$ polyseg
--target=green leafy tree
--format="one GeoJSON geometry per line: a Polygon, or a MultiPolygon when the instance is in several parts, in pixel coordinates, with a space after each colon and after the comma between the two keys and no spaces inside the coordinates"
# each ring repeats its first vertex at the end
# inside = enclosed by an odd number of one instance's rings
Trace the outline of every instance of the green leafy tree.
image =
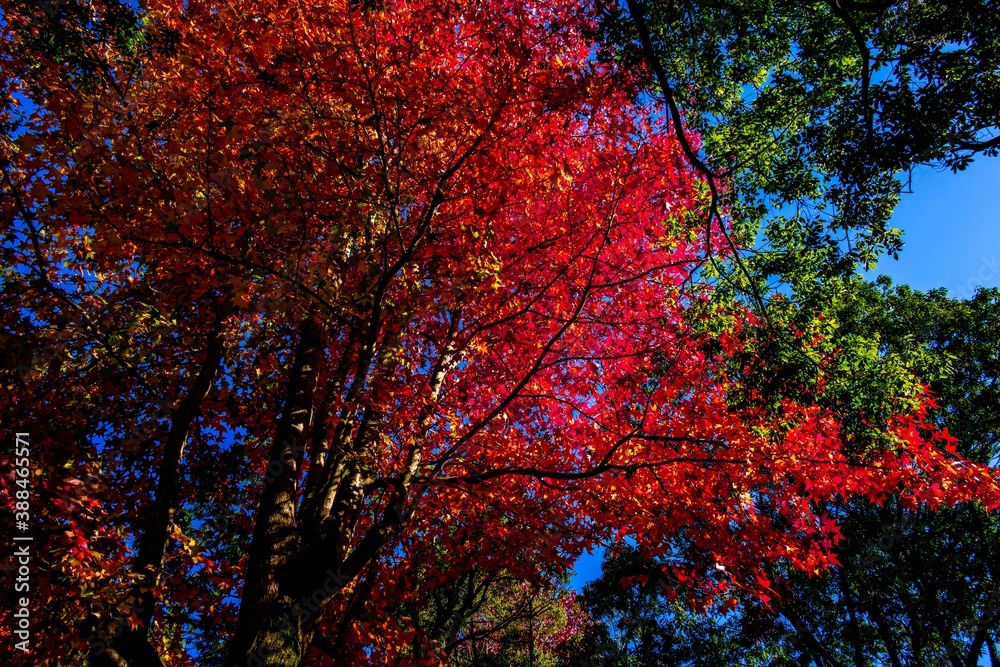
{"type": "Polygon", "coordinates": [[[687,599],[676,590],[676,581],[668,580],[662,569],[669,560],[653,561],[644,559],[637,549],[623,544],[609,552],[602,566],[602,576],[586,586],[581,601],[592,620],[570,663],[582,667],[655,667],[689,665],[693,667],[726,667],[737,664],[750,665],[767,665],[772,657],[780,655],[781,650],[767,624],[759,622],[760,606],[748,607],[746,615],[724,614],[717,608],[706,614],[693,611],[687,599]],[[751,635],[755,639],[754,650],[749,647],[751,635]]]}
{"type": "Polygon", "coordinates": [[[857,263],[872,266],[881,252],[895,253],[901,246],[900,233],[888,224],[907,171],[924,163],[964,169],[977,154],[996,155],[1000,147],[997,123],[1000,110],[1000,14],[989,0],[864,1],[722,0],[627,0],[610,4],[603,22],[606,56],[630,64],[662,99],[679,136],[683,120],[688,158],[702,173],[711,192],[711,216],[732,215],[736,243],[760,250],[728,273],[727,283],[766,297],[768,277],[778,276],[800,290],[824,275],[850,273],[857,263]]]}

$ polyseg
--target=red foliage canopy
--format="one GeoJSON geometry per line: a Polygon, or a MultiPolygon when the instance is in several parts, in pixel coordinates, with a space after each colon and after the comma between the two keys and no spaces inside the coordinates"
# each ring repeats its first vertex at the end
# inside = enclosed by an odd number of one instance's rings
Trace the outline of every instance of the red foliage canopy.
{"type": "MultiPolygon", "coordinates": [[[[12,362],[5,364],[4,414],[32,437],[36,523],[35,654],[50,657],[88,649],[96,661],[114,653],[129,665],[193,664],[182,643],[217,634],[237,665],[268,655],[267,664],[410,660],[420,633],[407,613],[425,591],[474,567],[534,578],[569,566],[588,544],[626,534],[654,554],[681,536],[693,546],[677,575],[698,582],[704,567],[723,567],[739,585],[758,587],[763,564],[779,558],[816,573],[833,560],[838,530],[815,505],[842,493],[874,498],[899,490],[915,503],[982,498],[991,507],[1000,503],[992,477],[939,451],[919,412],[886,423],[898,446],[861,463],[845,455],[836,414],[788,400],[779,413],[734,407],[728,399],[738,380],[727,365],[750,316],[714,313],[697,278],[709,255],[724,254],[719,230],[689,224],[698,188],[673,135],[624,74],[593,59],[594,7],[578,2],[388,2],[377,8],[348,2],[150,2],[145,5],[150,32],[178,34],[176,53],[158,53],[131,70],[109,49],[101,85],[79,86],[56,66],[36,68],[21,48],[27,19],[6,5],[4,92],[19,102],[4,111],[15,130],[5,137],[3,327],[12,362]],[[721,354],[706,353],[704,319],[716,317],[721,354]],[[127,631],[100,635],[128,616],[127,631]]],[[[0,612],[7,633],[11,605],[0,612]]]]}

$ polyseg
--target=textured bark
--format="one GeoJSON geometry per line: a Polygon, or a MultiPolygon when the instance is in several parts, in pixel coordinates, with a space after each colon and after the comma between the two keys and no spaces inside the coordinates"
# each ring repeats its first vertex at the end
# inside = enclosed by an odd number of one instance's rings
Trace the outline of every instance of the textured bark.
{"type": "Polygon", "coordinates": [[[286,577],[288,567],[299,547],[300,537],[296,520],[297,485],[305,447],[305,438],[312,420],[312,404],[317,368],[322,348],[316,328],[310,319],[302,324],[289,376],[283,410],[276,427],[263,489],[255,512],[256,520],[236,631],[230,648],[229,665],[298,665],[308,648],[308,638],[304,632],[302,618],[292,613],[295,596],[286,577]]]}

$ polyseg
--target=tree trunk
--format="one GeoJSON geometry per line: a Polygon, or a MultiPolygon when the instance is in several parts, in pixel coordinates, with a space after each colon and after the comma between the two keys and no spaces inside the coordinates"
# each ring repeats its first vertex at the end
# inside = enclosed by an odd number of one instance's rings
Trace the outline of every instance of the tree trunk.
{"type": "Polygon", "coordinates": [[[130,592],[130,612],[139,618],[141,624],[133,630],[126,617],[108,621],[94,618],[85,629],[91,647],[88,659],[89,667],[162,667],[162,661],[148,639],[156,602],[152,590],[158,582],[169,542],[169,537],[179,499],[183,454],[193,424],[200,412],[202,404],[213,384],[224,355],[223,323],[221,316],[210,335],[204,358],[192,386],[171,414],[170,427],[164,445],[164,450],[158,473],[158,481],[153,502],[137,539],[138,551],[134,569],[139,578],[130,592]]]}
{"type": "Polygon", "coordinates": [[[838,570],[838,579],[848,614],[850,640],[853,648],[854,655],[855,667],[867,667],[868,662],[865,657],[864,647],[862,643],[860,629],[857,617],[856,603],[848,581],[845,568],[841,567],[838,570]]]}
{"type": "Polygon", "coordinates": [[[305,445],[304,439],[312,418],[312,403],[317,366],[322,348],[316,328],[310,319],[302,324],[289,376],[283,410],[276,428],[264,484],[255,514],[256,519],[236,630],[231,644],[228,663],[234,667],[285,666],[299,665],[308,648],[309,638],[304,628],[302,615],[295,613],[296,596],[287,580],[288,567],[298,552],[301,540],[296,519],[297,486],[305,445]]]}

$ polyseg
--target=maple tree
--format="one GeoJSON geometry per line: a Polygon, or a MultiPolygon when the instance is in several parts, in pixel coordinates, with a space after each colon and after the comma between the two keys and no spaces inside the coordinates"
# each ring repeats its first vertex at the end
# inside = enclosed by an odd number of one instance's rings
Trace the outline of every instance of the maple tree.
{"type": "MultiPolygon", "coordinates": [[[[934,504],[978,498],[990,509],[1000,504],[1000,492],[990,471],[936,448],[950,438],[926,419],[927,402],[914,393],[865,427],[884,434],[885,446],[858,452],[847,445],[839,412],[820,400],[827,379],[821,371],[810,388],[765,405],[749,374],[759,322],[738,306],[713,305],[701,276],[707,261],[731,251],[720,224],[691,224],[705,193],[671,127],[640,97],[633,76],[593,58],[596,8],[579,2],[280,3],[242,0],[230,2],[147,2],[142,9],[142,34],[171,48],[119,51],[114,39],[72,44],[100,66],[90,70],[39,47],[30,7],[4,2],[3,274],[4,420],[31,432],[36,479],[35,656],[59,665],[86,655],[90,665],[436,664],[416,621],[393,612],[436,587],[414,585],[500,571],[531,581],[566,568],[593,541],[628,534],[652,556],[685,538],[692,547],[673,572],[706,606],[729,585],[760,590],[762,565],[779,559],[816,574],[832,562],[839,529],[816,505],[839,494],[934,504]]],[[[835,354],[817,332],[797,332],[822,369],[835,354]]],[[[13,480],[4,461],[5,496],[13,480]]]]}
{"type": "MultiPolygon", "coordinates": [[[[997,664],[998,582],[998,516],[970,503],[929,511],[926,507],[906,508],[890,501],[877,505],[856,498],[827,504],[842,526],[845,539],[837,546],[839,564],[823,577],[811,577],[783,568],[788,581],[770,605],[744,591],[739,608],[727,614],[697,615],[682,601],[682,592],[634,549],[616,548],[605,561],[600,579],[587,585],[581,599],[593,622],[579,651],[583,659],[610,665],[751,665],[762,664],[877,665],[933,664],[952,665],[997,664]]],[[[1000,290],[981,289],[969,300],[950,299],[942,288],[923,293],[883,280],[855,285],[851,307],[840,310],[841,326],[857,335],[877,335],[885,356],[919,369],[931,383],[940,404],[932,418],[959,437],[958,450],[966,458],[996,467],[1000,418],[996,411],[1000,390],[996,381],[1000,360],[996,344],[1000,322],[1000,290]]]]}

